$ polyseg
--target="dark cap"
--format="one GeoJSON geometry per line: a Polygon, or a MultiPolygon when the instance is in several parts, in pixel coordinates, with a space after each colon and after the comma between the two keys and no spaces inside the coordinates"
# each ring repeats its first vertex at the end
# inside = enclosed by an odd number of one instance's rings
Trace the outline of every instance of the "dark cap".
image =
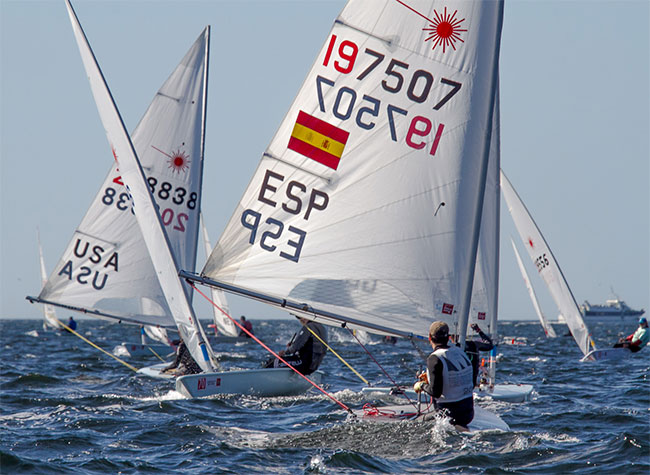
{"type": "Polygon", "coordinates": [[[429,331],[429,336],[433,341],[443,343],[448,339],[449,335],[449,328],[447,324],[443,321],[436,321],[431,324],[429,331]]]}

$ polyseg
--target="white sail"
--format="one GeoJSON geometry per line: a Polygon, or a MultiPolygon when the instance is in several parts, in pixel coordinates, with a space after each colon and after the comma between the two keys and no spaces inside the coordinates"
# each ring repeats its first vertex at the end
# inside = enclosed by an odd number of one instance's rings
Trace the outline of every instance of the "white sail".
{"type": "Polygon", "coordinates": [[[500,186],[499,181],[500,159],[500,131],[499,96],[497,87],[495,102],[487,176],[486,181],[476,266],[469,317],[469,324],[477,324],[495,340],[497,336],[499,273],[500,233],[500,186]]]}
{"type": "Polygon", "coordinates": [[[521,274],[529,294],[529,295],[539,319],[542,327],[547,337],[555,338],[557,336],[552,326],[547,321],[541,309],[535,292],[519,253],[511,237],[511,242],[517,261],[521,274]]]}
{"type": "MultiPolygon", "coordinates": [[[[164,225],[163,210],[159,214],[150,189],[152,185],[147,179],[139,161],[132,143],[97,62],[70,2],[66,0],[66,4],[82,59],[101,120],[127,192],[130,197],[136,219],[168,306],[181,335],[195,360],[205,371],[214,369],[189,300],[189,296],[178,275],[178,261],[174,254],[164,225]]],[[[194,101],[196,106],[201,108],[201,118],[205,115],[205,82],[206,69],[181,68],[180,75],[204,76],[202,86],[188,94],[186,90],[173,89],[164,91],[165,102],[155,109],[150,108],[147,114],[160,115],[172,112],[178,106],[194,101]]],[[[182,197],[184,201],[172,208],[177,216],[182,212],[193,216],[193,229],[198,229],[198,201],[200,197],[200,183],[196,183],[196,188],[182,197]],[[190,196],[196,196],[195,208],[189,206],[190,196]]],[[[203,141],[202,126],[193,133],[195,148],[187,152],[191,159],[203,161],[203,141]]],[[[209,28],[206,28],[199,43],[203,57],[208,58],[208,48],[209,28]]],[[[167,132],[172,135],[175,129],[191,130],[176,123],[171,125],[167,132]]],[[[195,112],[181,118],[190,121],[196,118],[195,112]]]]}
{"type": "MultiPolygon", "coordinates": [[[[59,329],[60,323],[56,315],[55,309],[52,305],[45,304],[43,307],[43,314],[44,318],[43,323],[43,330],[52,329],[59,329]]],[[[38,241],[40,264],[41,277],[42,281],[42,285],[45,286],[47,279],[47,274],[44,259],[42,247],[40,237],[40,233],[38,233],[38,241]]]]}
{"type": "Polygon", "coordinates": [[[590,351],[590,347],[595,347],[589,331],[584,322],[578,306],[565,278],[559,266],[541,232],[505,174],[501,170],[501,187],[510,213],[520,236],[533,262],[536,266],[542,278],[546,284],[561,314],[565,316],[566,322],[581,351],[586,355],[590,351]]]}
{"type": "Polygon", "coordinates": [[[203,281],[271,296],[277,305],[303,304],[308,314],[314,308],[375,331],[400,329],[401,333],[425,336],[432,320],[447,319],[464,336],[472,285],[490,138],[502,13],[502,2],[378,1],[351,0],[340,14],[297,96],[265,153],[248,187],[203,270],[203,281]]]}
{"type": "MultiPolygon", "coordinates": [[[[219,335],[235,337],[239,335],[239,328],[225,315],[230,315],[230,311],[227,299],[225,294],[221,289],[211,288],[211,297],[216,306],[213,306],[213,319],[219,335]]],[[[212,248],[203,216],[201,212],[201,226],[206,255],[209,256],[212,250],[212,248]]]]}
{"type": "MultiPolygon", "coordinates": [[[[111,169],[68,245],[38,299],[87,311],[96,311],[103,315],[130,322],[173,327],[175,324],[155,273],[154,267],[131,209],[131,199],[114,160],[111,169]]],[[[201,184],[203,168],[201,150],[203,128],[207,33],[203,32],[158,92],[133,133],[133,142],[162,217],[175,256],[182,268],[194,268],[196,260],[201,184]]]]}

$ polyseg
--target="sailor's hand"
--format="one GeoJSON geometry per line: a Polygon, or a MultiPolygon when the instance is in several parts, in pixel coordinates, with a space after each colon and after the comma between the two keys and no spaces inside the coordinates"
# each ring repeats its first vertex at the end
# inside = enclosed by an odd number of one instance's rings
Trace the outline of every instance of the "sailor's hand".
{"type": "Polygon", "coordinates": [[[281,357],[285,355],[285,350],[280,350],[278,353],[279,356],[281,357]]]}
{"type": "Polygon", "coordinates": [[[418,380],[422,382],[428,383],[428,377],[426,372],[421,372],[418,376],[418,380]]]}
{"type": "Polygon", "coordinates": [[[479,328],[478,324],[475,323],[471,325],[471,327],[474,331],[478,333],[480,332],[480,328],[479,328]]]}
{"type": "Polygon", "coordinates": [[[423,390],[422,387],[424,385],[424,381],[418,381],[414,384],[413,389],[416,393],[420,393],[423,390]]]}

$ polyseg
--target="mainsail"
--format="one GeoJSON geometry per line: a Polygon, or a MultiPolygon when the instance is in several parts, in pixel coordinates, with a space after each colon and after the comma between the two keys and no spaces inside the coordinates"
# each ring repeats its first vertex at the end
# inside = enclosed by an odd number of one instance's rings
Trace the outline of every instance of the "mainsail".
{"type": "Polygon", "coordinates": [[[545,239],[528,211],[505,174],[501,170],[501,186],[508,208],[518,232],[533,262],[536,266],[540,275],[546,284],[560,312],[565,318],[567,324],[574,338],[583,354],[589,353],[591,347],[595,347],[588,328],[584,322],[578,306],[565,278],[545,239]]]}
{"type": "Polygon", "coordinates": [[[535,292],[519,253],[513,240],[511,238],[511,242],[517,261],[521,274],[528,291],[529,295],[539,319],[542,327],[547,337],[555,338],[557,336],[552,326],[547,321],[541,309],[535,292]]]}
{"type": "Polygon", "coordinates": [[[463,339],[467,324],[491,134],[503,6],[501,2],[351,0],[339,15],[304,83],[264,155],[250,183],[198,280],[286,307],[350,322],[370,330],[426,336],[430,323],[438,318],[452,321],[463,339]]]}
{"type": "MultiPolygon", "coordinates": [[[[117,162],[113,161],[110,171],[39,296],[38,300],[129,322],[171,327],[175,325],[132,209],[131,198],[124,184],[117,162]]],[[[175,257],[182,268],[194,268],[196,259],[203,164],[201,149],[204,128],[208,33],[205,29],[160,89],[133,133],[133,143],[143,166],[148,184],[159,209],[175,257]]]]}
{"type": "MultiPolygon", "coordinates": [[[[152,195],[163,193],[175,207],[169,207],[177,218],[181,214],[188,216],[182,226],[188,226],[192,215],[192,229],[198,229],[198,201],[200,197],[201,184],[197,181],[196,188],[177,194],[174,188],[163,187],[162,183],[148,180],[137,156],[133,145],[85,35],[70,3],[66,0],[69,16],[99,114],[124,184],[126,196],[131,198],[130,203],[140,230],[168,306],[180,333],[195,360],[205,371],[213,369],[201,330],[190,303],[189,293],[177,275],[179,261],[173,252],[165,227],[164,209],[159,211],[152,195]]],[[[156,116],[172,113],[177,106],[193,102],[200,111],[200,116],[204,122],[206,93],[205,87],[199,87],[190,95],[186,95],[187,91],[174,89],[166,91],[160,109],[149,110],[156,116]]],[[[192,144],[195,148],[187,151],[187,158],[202,161],[204,148],[202,127],[198,127],[191,136],[196,139],[192,144]]],[[[203,77],[198,83],[204,86],[207,69],[202,68],[198,71],[188,68],[181,68],[180,76],[203,77]]],[[[209,27],[204,30],[200,43],[202,56],[207,64],[209,27]]],[[[197,117],[197,112],[191,112],[180,120],[191,120],[197,117]]],[[[182,165],[181,161],[172,155],[172,167],[182,165]]],[[[179,123],[171,124],[167,132],[172,135],[179,123]]],[[[172,230],[176,225],[176,220],[172,219],[172,230]]]]}
{"type": "MultiPolygon", "coordinates": [[[[212,300],[216,305],[212,307],[213,309],[213,320],[219,335],[235,337],[239,335],[239,329],[227,315],[230,315],[230,311],[227,299],[223,290],[216,288],[211,288],[211,294],[212,300]]],[[[212,248],[202,212],[201,214],[201,226],[206,255],[209,256],[212,250],[212,248]]]]}

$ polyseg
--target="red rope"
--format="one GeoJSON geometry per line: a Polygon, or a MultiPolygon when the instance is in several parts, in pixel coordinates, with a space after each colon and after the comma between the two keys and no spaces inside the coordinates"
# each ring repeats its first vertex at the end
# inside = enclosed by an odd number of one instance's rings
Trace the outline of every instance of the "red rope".
{"type": "Polygon", "coordinates": [[[363,406],[364,417],[375,417],[398,418],[411,418],[419,414],[415,412],[413,413],[405,413],[397,414],[396,411],[388,409],[380,409],[372,404],[368,403],[363,406]]]}
{"type": "Polygon", "coordinates": [[[345,410],[354,415],[351,409],[335,398],[329,393],[304,375],[295,368],[289,364],[281,357],[260,340],[252,333],[250,332],[221,308],[211,299],[194,285],[194,283],[189,280],[187,280],[190,286],[219,310],[250,337],[258,343],[264,348],[281,361],[304,379],[345,410]]]}

